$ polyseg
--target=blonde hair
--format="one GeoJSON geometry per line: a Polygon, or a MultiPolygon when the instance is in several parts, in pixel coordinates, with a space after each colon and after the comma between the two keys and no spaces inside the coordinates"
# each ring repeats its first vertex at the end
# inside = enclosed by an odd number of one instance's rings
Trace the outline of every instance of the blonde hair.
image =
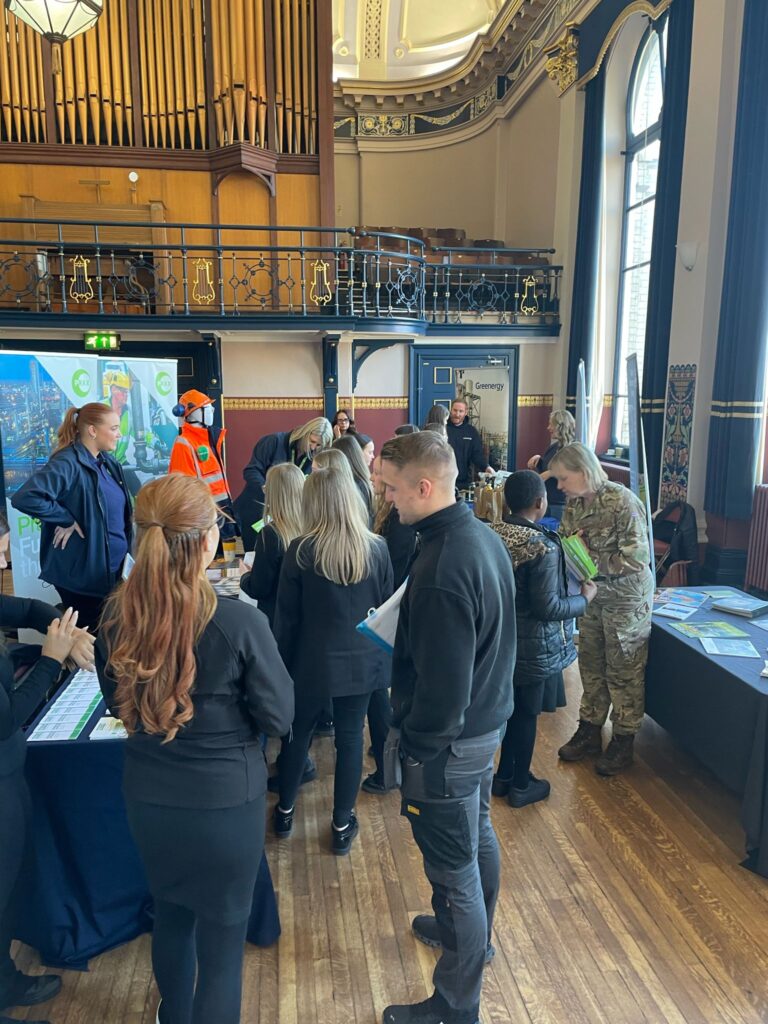
{"type": "Polygon", "coordinates": [[[324,449],[317,453],[313,460],[313,469],[315,472],[321,469],[331,469],[340,473],[346,478],[348,478],[349,484],[354,487],[354,478],[350,462],[342,450],[335,447],[324,449]]]}
{"type": "Polygon", "coordinates": [[[280,463],[270,468],[267,472],[265,482],[265,504],[264,517],[278,534],[285,551],[292,541],[302,533],[302,496],[305,479],[304,475],[298,467],[292,463],[280,463]]]}
{"type": "Polygon", "coordinates": [[[314,433],[320,436],[321,448],[329,448],[333,440],[333,432],[330,422],[324,417],[316,417],[291,432],[289,440],[291,445],[296,445],[302,454],[307,454],[310,435],[314,433]]]}
{"type": "Polygon", "coordinates": [[[566,410],[553,410],[549,418],[549,422],[552,428],[552,437],[562,446],[568,445],[575,441],[576,427],[575,419],[572,414],[566,410]]]}
{"type": "Polygon", "coordinates": [[[369,576],[371,560],[376,538],[368,528],[364,504],[356,489],[342,473],[334,469],[327,468],[314,470],[305,483],[302,503],[305,533],[297,553],[298,563],[302,565],[302,551],[308,544],[312,544],[314,569],[321,576],[339,585],[350,585],[358,583],[369,576]]]}
{"type": "Polygon", "coordinates": [[[137,532],[134,566],[127,580],[108,600],[103,628],[107,639],[109,670],[117,682],[116,697],[120,716],[128,733],[133,733],[140,723],[146,733],[172,740],[182,726],[192,720],[194,709],[191,694],[196,674],[195,646],[215,613],[217,598],[202,568],[205,537],[217,521],[217,509],[207,485],[195,478],[176,473],[146,483],[137,496],[134,515],[137,532]]]}
{"type": "Polygon", "coordinates": [[[579,442],[574,442],[563,447],[555,454],[550,463],[550,469],[554,470],[557,465],[571,472],[583,472],[589,492],[595,493],[608,481],[608,477],[594,452],[579,442]]]}

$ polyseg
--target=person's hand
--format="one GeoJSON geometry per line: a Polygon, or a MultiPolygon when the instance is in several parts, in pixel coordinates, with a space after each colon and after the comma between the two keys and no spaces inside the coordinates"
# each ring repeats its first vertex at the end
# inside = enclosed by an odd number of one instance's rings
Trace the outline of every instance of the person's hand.
{"type": "Polygon", "coordinates": [[[537,466],[541,459],[541,455],[537,454],[530,457],[527,463],[527,468],[530,470],[534,470],[537,466]]]}
{"type": "Polygon", "coordinates": [[[72,652],[77,632],[76,626],[78,613],[70,607],[65,612],[61,619],[54,620],[49,626],[42,649],[42,656],[51,658],[63,664],[72,652]]]}
{"type": "Polygon", "coordinates": [[[339,426],[338,425],[334,425],[332,429],[334,438],[338,439],[341,435],[341,431],[339,426]]]}
{"type": "Polygon", "coordinates": [[[53,547],[56,548],[60,547],[64,550],[73,532],[77,532],[81,539],[84,539],[84,533],[77,522],[73,522],[70,526],[66,528],[59,526],[55,528],[53,540],[53,547]]]}
{"type": "Polygon", "coordinates": [[[581,593],[589,605],[592,602],[597,593],[597,585],[592,581],[584,581],[581,585],[581,593]]]}
{"type": "Polygon", "coordinates": [[[75,638],[69,658],[77,668],[84,669],[91,672],[95,670],[94,653],[94,647],[95,637],[86,630],[79,628],[75,630],[75,638]]]}
{"type": "Polygon", "coordinates": [[[238,561],[238,566],[241,576],[246,573],[251,571],[251,567],[247,565],[243,558],[239,558],[238,561]]]}

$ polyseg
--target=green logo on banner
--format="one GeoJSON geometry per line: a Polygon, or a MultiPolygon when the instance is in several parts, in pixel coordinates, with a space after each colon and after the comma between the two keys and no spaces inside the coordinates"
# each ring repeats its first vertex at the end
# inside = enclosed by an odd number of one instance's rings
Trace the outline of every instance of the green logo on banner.
{"type": "Polygon", "coordinates": [[[155,384],[158,394],[164,397],[171,393],[173,384],[171,376],[165,371],[157,372],[155,384]]]}
{"type": "Polygon", "coordinates": [[[91,379],[89,373],[83,369],[79,369],[73,374],[72,381],[72,387],[76,395],[82,398],[89,396],[91,388],[91,379]]]}

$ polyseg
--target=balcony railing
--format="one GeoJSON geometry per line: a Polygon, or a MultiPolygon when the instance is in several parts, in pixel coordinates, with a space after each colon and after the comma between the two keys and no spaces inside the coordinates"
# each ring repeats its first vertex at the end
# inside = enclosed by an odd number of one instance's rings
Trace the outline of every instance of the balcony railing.
{"type": "Polygon", "coordinates": [[[559,287],[562,268],[548,264],[545,251],[447,249],[426,251],[423,241],[402,235],[331,228],[163,223],[60,221],[44,219],[0,220],[0,318],[7,323],[32,314],[36,320],[70,316],[168,320],[227,318],[232,326],[250,326],[267,317],[281,320],[371,322],[422,325],[476,325],[538,328],[539,333],[555,333],[559,324],[559,287]]]}

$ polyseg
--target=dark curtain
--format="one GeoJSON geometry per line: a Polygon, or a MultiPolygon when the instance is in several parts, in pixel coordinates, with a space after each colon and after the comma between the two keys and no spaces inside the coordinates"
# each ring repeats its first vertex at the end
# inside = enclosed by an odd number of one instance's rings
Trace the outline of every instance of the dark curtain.
{"type": "Polygon", "coordinates": [[[596,326],[597,286],[603,180],[605,72],[601,72],[586,85],[585,92],[584,126],[576,253],[573,282],[566,399],[568,409],[575,411],[579,359],[584,359],[588,389],[592,366],[596,326]]]}
{"type": "MultiPolygon", "coordinates": [[[[688,99],[693,24],[693,0],[674,0],[669,13],[663,113],[652,244],[647,317],[641,393],[649,492],[653,508],[657,506],[663,443],[666,387],[675,272],[675,265],[688,99]]],[[[664,23],[658,22],[659,31],[664,23]]]]}
{"type": "Polygon", "coordinates": [[[751,515],[755,476],[761,437],[766,341],[768,334],[768,144],[768,3],[764,0],[746,0],[744,16],[729,215],[710,425],[705,500],[705,510],[724,518],[749,519],[751,515]]]}

